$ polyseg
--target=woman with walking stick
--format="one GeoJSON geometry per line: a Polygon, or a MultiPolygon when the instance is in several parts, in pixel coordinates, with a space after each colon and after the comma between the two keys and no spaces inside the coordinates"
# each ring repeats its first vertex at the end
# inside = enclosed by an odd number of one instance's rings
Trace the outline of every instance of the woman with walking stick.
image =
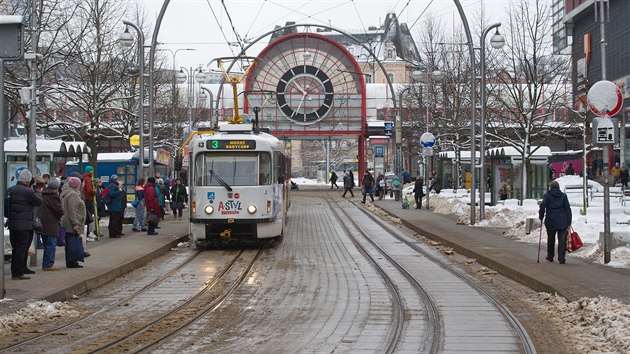
{"type": "Polygon", "coordinates": [[[553,262],[555,251],[555,239],[557,233],[558,243],[558,259],[560,264],[565,264],[566,246],[566,240],[569,228],[572,222],[572,215],[567,195],[560,191],[558,182],[553,180],[550,184],[550,189],[545,194],[539,208],[539,218],[542,224],[544,218],[544,223],[547,230],[547,255],[545,259],[550,262],[553,262]]]}

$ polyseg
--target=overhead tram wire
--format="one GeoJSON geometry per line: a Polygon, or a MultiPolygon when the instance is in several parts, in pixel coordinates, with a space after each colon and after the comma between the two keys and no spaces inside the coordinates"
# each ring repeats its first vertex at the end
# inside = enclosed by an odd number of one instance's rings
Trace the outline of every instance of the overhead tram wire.
{"type": "Polygon", "coordinates": [[[358,9],[354,0],[352,0],[352,3],[356,13],[358,17],[362,27],[366,34],[367,33],[368,33],[367,29],[358,10],[358,9]]]}
{"type": "Polygon", "coordinates": [[[250,26],[245,34],[244,39],[245,41],[248,37],[250,32],[257,20],[263,8],[267,2],[267,0],[264,0],[259,9],[255,17],[254,18],[251,22],[250,26]]]}
{"type": "Polygon", "coordinates": [[[233,56],[235,56],[235,54],[225,33],[223,29],[223,27],[218,19],[214,10],[211,5],[209,0],[206,0],[207,4],[208,5],[217,24],[225,41],[233,56]]]}
{"type": "Polygon", "coordinates": [[[236,38],[238,44],[241,50],[241,54],[245,52],[244,45],[242,38],[238,33],[232,20],[232,18],[229,11],[226,6],[224,0],[221,0],[221,3],[225,12],[232,29],[233,32],[236,38]]]}
{"type": "Polygon", "coordinates": [[[416,19],[413,23],[409,28],[409,31],[411,31],[411,30],[416,24],[428,9],[430,5],[435,1],[433,0],[431,0],[426,6],[419,16],[416,19]]]}

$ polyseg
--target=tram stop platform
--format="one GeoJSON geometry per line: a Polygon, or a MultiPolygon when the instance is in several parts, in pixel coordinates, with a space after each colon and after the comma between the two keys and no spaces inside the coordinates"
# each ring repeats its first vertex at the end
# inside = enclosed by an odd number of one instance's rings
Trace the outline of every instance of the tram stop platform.
{"type": "Polygon", "coordinates": [[[545,260],[546,246],[542,245],[540,263],[537,263],[538,246],[509,239],[503,236],[500,229],[457,224],[457,216],[447,216],[439,215],[425,209],[402,209],[400,202],[389,199],[375,201],[373,205],[394,217],[400,218],[403,225],[428,238],[451,248],[456,252],[476,260],[481,264],[533,289],[540,292],[557,293],[571,301],[584,297],[594,297],[603,296],[619,300],[630,305],[630,269],[615,268],[597,264],[585,259],[567,254],[566,264],[559,264],[556,259],[552,264],[545,260]]]}
{"type": "MultiPolygon", "coordinates": [[[[28,258],[27,267],[37,273],[28,275],[32,279],[26,280],[11,280],[10,262],[4,262],[4,287],[6,292],[5,299],[11,299],[11,302],[20,303],[34,299],[46,300],[51,302],[68,300],[101,286],[114,279],[141,267],[175,247],[181,242],[188,242],[188,218],[185,214],[183,220],[173,220],[173,216],[170,212],[159,225],[158,235],[149,235],[145,232],[133,232],[131,224],[124,224],[123,229],[124,236],[120,238],[109,238],[106,225],[100,232],[103,236],[100,241],[87,242],[86,250],[91,254],[82,264],[84,268],[66,268],[64,247],[57,247],[56,254],[55,266],[61,268],[57,271],[41,271],[43,249],[37,249],[37,265],[31,265],[32,257],[28,258]]],[[[0,301],[0,316],[4,312],[9,305],[5,306],[0,301]]]]}

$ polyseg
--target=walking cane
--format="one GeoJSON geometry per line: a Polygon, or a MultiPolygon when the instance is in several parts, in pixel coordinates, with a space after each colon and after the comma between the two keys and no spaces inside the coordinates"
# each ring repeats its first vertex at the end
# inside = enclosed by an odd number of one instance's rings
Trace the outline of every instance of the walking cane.
{"type": "Polygon", "coordinates": [[[540,255],[541,246],[542,230],[543,223],[541,219],[540,228],[539,237],[538,252],[537,263],[539,263],[540,255]]]}

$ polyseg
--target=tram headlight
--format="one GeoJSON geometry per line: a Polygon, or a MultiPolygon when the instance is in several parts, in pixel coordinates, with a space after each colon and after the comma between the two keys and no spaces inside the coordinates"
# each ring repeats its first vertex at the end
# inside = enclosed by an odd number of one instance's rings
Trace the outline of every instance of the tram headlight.
{"type": "Polygon", "coordinates": [[[208,214],[212,214],[214,212],[214,208],[210,205],[207,205],[204,209],[205,213],[208,214]]]}
{"type": "Polygon", "coordinates": [[[252,214],[256,213],[257,209],[257,207],[253,204],[248,206],[247,211],[251,214],[252,214]]]}

